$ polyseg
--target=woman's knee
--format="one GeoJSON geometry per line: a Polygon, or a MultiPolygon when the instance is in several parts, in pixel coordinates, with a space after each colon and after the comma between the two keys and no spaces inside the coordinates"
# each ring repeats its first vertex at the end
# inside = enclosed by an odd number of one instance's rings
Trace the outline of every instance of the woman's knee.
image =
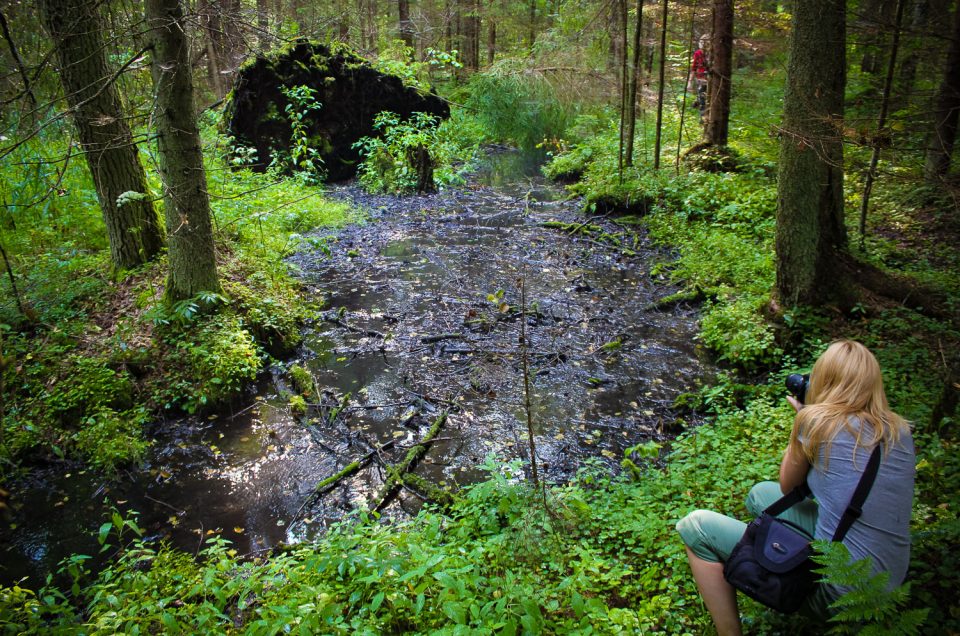
{"type": "Polygon", "coordinates": [[[752,487],[747,497],[745,505],[749,513],[755,517],[760,515],[764,510],[783,496],[778,483],[773,481],[764,481],[756,484],[752,487]]]}
{"type": "Polygon", "coordinates": [[[695,510],[676,523],[676,528],[686,546],[698,557],[704,560],[712,562],[721,562],[727,557],[732,546],[731,541],[735,544],[737,538],[742,534],[743,523],[716,512],[707,510],[695,510]]]}

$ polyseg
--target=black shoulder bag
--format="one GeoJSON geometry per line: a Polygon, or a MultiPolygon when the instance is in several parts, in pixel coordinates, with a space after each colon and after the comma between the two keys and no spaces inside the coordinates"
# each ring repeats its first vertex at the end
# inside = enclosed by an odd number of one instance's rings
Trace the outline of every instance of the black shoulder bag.
{"type": "MultiPolygon", "coordinates": [[[[734,587],[767,606],[787,614],[795,612],[817,585],[817,577],[812,570],[816,566],[810,558],[813,551],[810,543],[814,538],[796,524],[776,517],[811,494],[808,486],[804,483],[765,509],[763,513],[748,525],[746,531],[731,553],[724,565],[724,577],[734,587]]],[[[873,484],[879,467],[881,451],[879,444],[872,453],[866,468],[834,534],[833,542],[841,542],[855,520],[861,516],[863,504],[873,484]]]]}

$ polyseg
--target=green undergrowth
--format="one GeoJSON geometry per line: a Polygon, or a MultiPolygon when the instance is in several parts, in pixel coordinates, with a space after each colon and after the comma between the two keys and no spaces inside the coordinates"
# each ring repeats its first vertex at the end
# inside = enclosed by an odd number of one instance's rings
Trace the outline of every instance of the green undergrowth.
{"type": "MultiPolygon", "coordinates": [[[[647,453],[630,457],[634,469],[614,478],[601,464],[590,464],[569,483],[548,488],[546,512],[539,492],[524,481],[520,465],[487,460],[488,480],[465,489],[446,513],[427,509],[409,521],[386,523],[362,511],[314,541],[276,550],[269,558],[242,559],[224,538],[210,538],[197,558],[153,541],[121,540],[107,534],[135,526],[132,521],[110,520],[100,536],[118,552],[108,568],[95,575],[87,571],[81,555],[64,561],[60,577],[69,583],[33,589],[26,585],[0,589],[0,625],[5,631],[23,633],[167,633],[194,632],[234,634],[297,633],[438,633],[445,634],[594,633],[694,634],[711,632],[673,525],[689,511],[702,507],[744,517],[743,499],[754,482],[775,476],[792,418],[777,376],[744,392],[731,380],[703,395],[711,422],[676,439],[656,465],[647,453]]],[[[911,588],[871,600],[871,581],[863,580],[862,594],[850,597],[853,617],[837,626],[838,633],[856,633],[865,624],[897,625],[929,608],[923,633],[940,633],[960,626],[955,596],[957,561],[948,548],[958,537],[956,509],[960,473],[955,444],[919,427],[915,434],[920,457],[911,588]]],[[[751,634],[817,633],[822,627],[800,624],[747,601],[740,604],[751,634]]],[[[830,573],[839,580],[855,571],[835,563],[830,573]]],[[[897,370],[922,366],[922,360],[901,362],[897,370]]],[[[900,379],[892,377],[892,395],[901,395],[900,379]]]]}
{"type": "MultiPolygon", "coordinates": [[[[18,189],[6,182],[3,192],[32,207],[5,207],[0,232],[18,294],[14,294],[7,274],[0,283],[0,467],[0,474],[16,470],[21,460],[78,459],[109,472],[142,458],[147,447],[143,426],[164,410],[195,412],[212,409],[238,396],[271,355],[279,355],[299,343],[301,325],[315,309],[301,290],[287,257],[300,250],[325,250],[330,239],[322,231],[359,218],[344,204],[327,200],[320,188],[305,186],[297,180],[233,170],[226,162],[225,146],[216,136],[215,120],[205,128],[206,161],[222,294],[203,294],[168,306],[161,301],[167,265],[164,256],[134,271],[116,272],[110,265],[105,234],[89,175],[80,161],[69,162],[61,181],[62,193],[36,204],[53,175],[37,170],[24,173],[15,161],[3,173],[23,180],[18,189]]],[[[58,140],[49,139],[43,155],[29,144],[20,149],[22,161],[58,153],[58,140]]]]}
{"type": "MultiPolygon", "coordinates": [[[[642,222],[655,242],[670,249],[673,255],[654,266],[650,274],[666,276],[673,283],[680,284],[704,301],[701,319],[701,340],[717,353],[718,359],[747,370],[763,369],[781,358],[783,353],[764,314],[775,279],[773,239],[775,226],[776,184],[761,165],[736,173],[654,171],[645,166],[625,168],[622,183],[618,175],[615,151],[604,150],[605,142],[615,142],[614,130],[599,132],[600,142],[590,141],[589,162],[576,170],[560,155],[547,168],[548,174],[557,174],[557,170],[581,172],[581,180],[570,188],[574,193],[584,195],[584,206],[592,213],[632,212],[643,217],[642,222]]],[[[571,150],[574,155],[583,151],[571,150]]]]}
{"type": "Polygon", "coordinates": [[[367,191],[402,194],[414,192],[418,185],[417,169],[410,157],[423,148],[428,153],[434,184],[441,188],[464,184],[463,174],[475,166],[479,153],[479,144],[483,138],[474,119],[465,115],[462,109],[455,109],[450,118],[441,122],[436,117],[423,113],[415,113],[410,119],[401,121],[397,114],[385,111],[376,116],[373,128],[378,131],[378,136],[361,138],[355,145],[363,158],[358,167],[358,180],[367,191]]]}
{"type": "Polygon", "coordinates": [[[698,631],[702,622],[694,587],[686,572],[684,553],[672,526],[688,510],[702,505],[736,513],[751,482],[770,475],[788,419],[786,409],[758,401],[748,412],[723,415],[711,426],[676,442],[667,470],[645,472],[641,480],[611,479],[598,467],[586,469],[571,484],[550,488],[546,515],[535,490],[518,477],[521,469],[488,460],[489,480],[468,488],[447,515],[428,510],[409,522],[385,525],[365,513],[341,524],[314,543],[295,546],[265,560],[240,560],[224,539],[209,540],[197,564],[190,556],[159,545],[136,542],[123,549],[110,567],[95,577],[81,572],[72,591],[50,587],[36,592],[9,588],[0,592],[0,614],[10,629],[32,632],[61,630],[65,633],[138,633],[204,630],[208,633],[273,633],[290,629],[329,633],[616,633],[638,631],[673,634],[698,631]],[[745,453],[771,458],[743,469],[742,458],[745,453]],[[722,478],[704,492],[700,481],[707,472],[722,478]]]}

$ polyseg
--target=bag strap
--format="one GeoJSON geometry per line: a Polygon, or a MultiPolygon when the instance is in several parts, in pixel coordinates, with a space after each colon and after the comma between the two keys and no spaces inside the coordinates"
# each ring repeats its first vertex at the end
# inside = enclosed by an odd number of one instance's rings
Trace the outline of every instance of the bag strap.
{"type": "Polygon", "coordinates": [[[764,514],[772,516],[776,516],[783,512],[794,505],[802,501],[812,494],[808,485],[804,482],[769,506],[764,510],[764,514]]]}
{"type": "Polygon", "coordinates": [[[862,506],[872,487],[878,471],[881,457],[881,446],[879,443],[874,449],[871,455],[866,468],[860,479],[856,489],[839,523],[833,538],[834,543],[842,541],[852,525],[862,514],[862,506]]]}
{"type": "MultiPolygon", "coordinates": [[[[838,542],[843,539],[856,519],[862,515],[862,506],[872,486],[878,471],[881,457],[881,448],[878,444],[872,453],[850,502],[844,512],[834,536],[833,541],[838,542]]],[[[812,494],[808,485],[804,482],[766,508],[763,513],[774,517],[800,502],[812,494]]]]}

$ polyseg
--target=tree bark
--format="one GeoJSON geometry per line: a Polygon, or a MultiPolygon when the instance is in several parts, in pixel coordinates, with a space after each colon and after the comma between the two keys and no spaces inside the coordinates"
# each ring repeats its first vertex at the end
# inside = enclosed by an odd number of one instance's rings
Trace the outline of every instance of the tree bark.
{"type": "Polygon", "coordinates": [[[536,37],[537,9],[537,5],[536,0],[529,0],[529,46],[532,51],[536,37]]]}
{"type": "Polygon", "coordinates": [[[643,17],[643,0],[637,0],[637,18],[633,41],[632,66],[630,70],[630,81],[628,94],[627,111],[625,161],[626,166],[633,166],[634,142],[636,123],[637,100],[640,71],[641,40],[643,17]]]}
{"type": "Polygon", "coordinates": [[[165,208],[170,270],[167,282],[166,299],[172,302],[191,297],[202,291],[219,291],[219,286],[208,196],[199,135],[194,108],[193,89],[182,8],[179,0],[145,0],[146,18],[152,50],[152,73],[156,98],[154,118],[156,125],[165,208]]]}
{"type": "Polygon", "coordinates": [[[846,72],[845,63],[845,3],[841,0],[825,0],[821,2],[796,2],[789,56],[779,163],[776,241],[777,263],[777,288],[782,302],[820,305],[845,292],[843,277],[837,264],[837,256],[846,246],[843,200],[843,162],[842,129],[846,72]]]}
{"type": "Polygon", "coordinates": [[[885,135],[884,129],[886,121],[895,71],[900,38],[900,29],[906,0],[898,0],[893,35],[887,72],[882,93],[878,118],[876,138],[871,156],[871,161],[867,173],[861,203],[859,226],[860,243],[863,248],[866,231],[866,222],[873,183],[875,178],[881,149],[885,135]]]}
{"type": "Polygon", "coordinates": [[[204,0],[198,4],[197,13],[197,20],[204,33],[208,75],[210,86],[216,96],[221,99],[227,93],[227,89],[223,69],[229,65],[226,51],[227,47],[222,25],[223,21],[220,10],[216,3],[208,0],[204,0]]]}
{"type": "Polygon", "coordinates": [[[487,18],[487,40],[486,44],[487,54],[487,65],[492,66],[495,60],[497,41],[497,21],[493,13],[494,0],[491,0],[489,12],[487,18]]]}
{"type": "Polygon", "coordinates": [[[272,44],[272,40],[269,28],[269,11],[268,0],[256,0],[257,29],[257,33],[260,52],[263,53],[270,49],[272,44]]]}
{"type": "Polygon", "coordinates": [[[478,0],[461,0],[463,7],[462,15],[463,29],[463,38],[462,51],[464,67],[468,70],[475,71],[479,68],[479,53],[480,29],[479,4],[478,0]]]}
{"type": "Polygon", "coordinates": [[[24,63],[18,51],[18,49],[12,36],[5,16],[2,10],[0,10],[0,27],[2,30],[3,36],[7,43],[12,57],[23,82],[25,94],[29,100],[33,111],[36,111],[38,103],[32,89],[30,80],[24,63]]]}
{"type": "Polygon", "coordinates": [[[898,84],[897,97],[894,104],[894,109],[903,108],[908,104],[915,85],[917,71],[920,60],[920,52],[923,45],[923,34],[928,24],[928,18],[930,14],[930,5],[929,0],[918,0],[914,3],[910,30],[905,38],[904,47],[907,53],[903,57],[898,78],[898,84]]]}
{"type": "Polygon", "coordinates": [[[711,59],[708,103],[709,107],[708,118],[705,133],[706,143],[716,146],[725,146],[728,142],[729,119],[731,95],[732,60],[733,40],[733,25],[734,19],[733,0],[714,0],[713,33],[711,40],[711,59]]]}
{"type": "Polygon", "coordinates": [[[660,45],[660,61],[658,91],[654,157],[654,170],[659,169],[660,164],[662,126],[662,119],[665,83],[666,51],[666,43],[668,16],[668,0],[662,0],[662,19],[660,45]]]}
{"type": "Polygon", "coordinates": [[[152,259],[163,247],[163,238],[158,216],[149,191],[144,170],[123,111],[114,73],[108,66],[98,1],[94,0],[44,0],[41,11],[45,26],[54,42],[60,78],[84,154],[91,172],[108,234],[112,263],[119,268],[134,268],[152,259]],[[117,201],[125,193],[137,193],[137,197],[117,201]]]}
{"type": "Polygon", "coordinates": [[[621,72],[624,59],[626,35],[625,0],[615,0],[610,3],[609,28],[609,54],[607,64],[608,69],[614,71],[617,75],[618,80],[622,83],[624,78],[621,72]]]}
{"type": "Polygon", "coordinates": [[[399,29],[400,39],[404,42],[407,47],[415,48],[413,29],[413,25],[410,16],[410,11],[409,0],[397,0],[399,29]]]}
{"type": "Polygon", "coordinates": [[[925,168],[925,176],[928,182],[937,183],[949,172],[952,153],[956,139],[960,109],[960,6],[955,10],[953,32],[942,81],[935,100],[934,127],[927,145],[925,168]]]}
{"type": "Polygon", "coordinates": [[[861,71],[870,74],[878,74],[880,70],[881,51],[885,48],[885,29],[891,20],[895,6],[895,0],[866,0],[861,3],[858,23],[861,30],[860,43],[863,53],[861,61],[861,71]]]}

